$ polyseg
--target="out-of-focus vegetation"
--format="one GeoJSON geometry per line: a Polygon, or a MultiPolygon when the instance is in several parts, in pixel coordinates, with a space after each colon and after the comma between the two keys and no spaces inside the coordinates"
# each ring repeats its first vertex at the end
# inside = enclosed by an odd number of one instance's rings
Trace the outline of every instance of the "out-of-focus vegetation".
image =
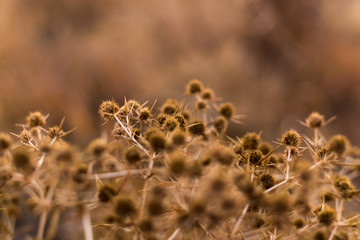
{"type": "MultiPolygon", "coordinates": [[[[100,123],[95,114],[96,108],[102,99],[114,98],[121,102],[125,96],[143,101],[171,97],[182,98],[184,81],[195,77],[203,80],[208,86],[218,89],[218,94],[234,102],[241,112],[247,115],[245,122],[249,131],[265,130],[262,135],[266,140],[281,132],[313,110],[319,111],[330,117],[335,114],[341,119],[333,123],[331,131],[346,134],[354,142],[360,142],[359,109],[360,71],[359,65],[360,59],[360,2],[351,0],[344,3],[340,1],[275,0],[263,1],[256,0],[234,1],[169,1],[61,0],[52,1],[44,0],[6,0],[0,2],[0,130],[20,130],[13,124],[21,122],[24,113],[38,109],[50,114],[52,120],[67,116],[66,125],[79,127],[72,137],[83,144],[100,133],[93,126],[100,123]]],[[[244,128],[237,127],[238,134],[243,134],[244,128]]]]}

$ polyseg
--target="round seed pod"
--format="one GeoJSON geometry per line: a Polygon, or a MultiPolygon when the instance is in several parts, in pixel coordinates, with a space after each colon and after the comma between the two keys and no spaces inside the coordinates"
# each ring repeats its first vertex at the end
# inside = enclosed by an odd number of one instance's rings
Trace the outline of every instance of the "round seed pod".
{"type": "Polygon", "coordinates": [[[253,132],[249,132],[244,135],[241,140],[242,141],[242,145],[245,150],[254,150],[258,149],[259,144],[261,139],[260,138],[259,134],[253,132]]]}
{"type": "Polygon", "coordinates": [[[139,224],[139,228],[142,232],[147,233],[152,232],[154,230],[153,221],[152,219],[143,219],[139,224]]]}
{"type": "Polygon", "coordinates": [[[29,153],[25,147],[18,147],[20,148],[16,148],[12,153],[13,159],[14,164],[16,168],[22,171],[26,174],[30,174],[33,172],[34,168],[32,165],[31,161],[31,157],[29,153]]]}
{"type": "Polygon", "coordinates": [[[194,79],[190,81],[187,86],[187,93],[189,94],[193,94],[200,93],[202,91],[203,87],[202,82],[197,79],[194,79]]]}
{"type": "Polygon", "coordinates": [[[172,154],[171,154],[170,158],[169,167],[170,172],[174,174],[183,174],[186,169],[186,156],[183,154],[179,152],[177,152],[172,154]]]}
{"type": "Polygon", "coordinates": [[[151,115],[151,110],[147,107],[145,107],[141,109],[139,113],[139,119],[142,121],[146,121],[150,119],[151,115]]]}
{"type": "Polygon", "coordinates": [[[302,228],[305,224],[305,222],[303,218],[301,217],[297,217],[299,218],[295,218],[293,221],[293,225],[297,228],[302,228]]]}
{"type": "Polygon", "coordinates": [[[331,138],[328,143],[327,148],[329,151],[334,153],[338,155],[339,157],[347,150],[349,143],[348,139],[344,136],[339,134],[340,135],[336,135],[331,138]]]}
{"type": "Polygon", "coordinates": [[[162,202],[161,199],[155,198],[152,199],[151,198],[147,204],[147,210],[150,216],[157,216],[162,214],[165,210],[162,202]]]}
{"type": "Polygon", "coordinates": [[[103,187],[102,185],[98,191],[98,195],[97,195],[100,202],[108,202],[112,200],[117,194],[117,192],[112,185],[108,184],[104,184],[103,187]]]}
{"type": "Polygon", "coordinates": [[[30,128],[37,127],[45,125],[46,122],[45,117],[41,112],[37,111],[29,113],[29,114],[26,118],[27,124],[30,128]]]}
{"type": "Polygon", "coordinates": [[[228,123],[225,117],[221,116],[219,116],[215,118],[213,122],[213,125],[217,133],[218,132],[220,134],[224,133],[225,132],[226,132],[228,125],[228,123]]]}
{"type": "Polygon", "coordinates": [[[113,101],[107,100],[109,101],[103,101],[100,106],[98,112],[103,120],[108,121],[113,117],[113,115],[117,113],[120,109],[119,105],[113,101]]]}
{"type": "Polygon", "coordinates": [[[101,156],[107,149],[107,145],[105,141],[101,139],[94,139],[88,146],[88,151],[93,155],[97,157],[101,156]]]}
{"type": "Polygon", "coordinates": [[[126,159],[128,163],[133,164],[134,164],[141,160],[141,154],[138,148],[134,146],[132,146],[126,150],[125,153],[125,159],[126,159]]]}
{"type": "Polygon", "coordinates": [[[121,217],[135,214],[136,212],[136,208],[134,203],[132,199],[128,197],[124,196],[120,196],[122,197],[118,197],[115,201],[115,212],[121,217]]]}
{"type": "Polygon", "coordinates": [[[203,135],[205,132],[205,126],[203,122],[198,120],[193,122],[189,125],[188,130],[191,133],[189,134],[196,135],[203,135]]]}
{"type": "Polygon", "coordinates": [[[176,129],[179,124],[177,119],[174,117],[169,117],[165,120],[164,124],[164,128],[168,131],[172,131],[176,129]]]}
{"type": "Polygon", "coordinates": [[[163,133],[160,131],[156,130],[147,136],[147,140],[148,140],[153,151],[158,152],[166,148],[166,139],[164,133],[163,133]]]}
{"type": "Polygon", "coordinates": [[[196,104],[196,109],[200,111],[204,110],[208,107],[207,106],[206,102],[200,100],[200,102],[199,100],[196,104]]]}
{"type": "Polygon", "coordinates": [[[214,93],[212,89],[208,88],[207,88],[203,90],[201,94],[201,98],[205,100],[213,100],[214,98],[214,93]]]}
{"type": "Polygon", "coordinates": [[[317,112],[312,112],[308,117],[306,120],[306,125],[311,128],[319,128],[323,126],[325,122],[324,120],[324,116],[320,114],[317,112]]]}
{"type": "Polygon", "coordinates": [[[249,152],[249,160],[250,164],[257,166],[263,165],[262,164],[262,155],[261,151],[257,150],[253,150],[249,152]]]}
{"type": "Polygon", "coordinates": [[[0,152],[2,152],[10,148],[13,142],[9,134],[4,133],[0,133],[0,152]]]}
{"type": "Polygon", "coordinates": [[[231,119],[235,112],[235,109],[232,103],[228,102],[227,103],[221,104],[218,110],[219,113],[227,119],[231,119]]]}
{"type": "Polygon", "coordinates": [[[301,140],[301,136],[293,129],[290,130],[284,133],[282,137],[281,142],[284,146],[291,147],[295,147],[295,148],[299,147],[301,140]]]}
{"type": "Polygon", "coordinates": [[[264,154],[262,155],[267,155],[271,150],[271,145],[267,142],[262,142],[259,146],[259,150],[264,154]]]}
{"type": "Polygon", "coordinates": [[[227,165],[228,166],[232,164],[235,158],[233,151],[232,151],[228,148],[224,146],[217,146],[210,149],[210,154],[214,160],[218,162],[223,165],[227,165]]]}
{"type": "Polygon", "coordinates": [[[264,189],[268,189],[274,186],[275,184],[275,180],[273,176],[269,174],[265,174],[260,177],[260,181],[264,189]]]}

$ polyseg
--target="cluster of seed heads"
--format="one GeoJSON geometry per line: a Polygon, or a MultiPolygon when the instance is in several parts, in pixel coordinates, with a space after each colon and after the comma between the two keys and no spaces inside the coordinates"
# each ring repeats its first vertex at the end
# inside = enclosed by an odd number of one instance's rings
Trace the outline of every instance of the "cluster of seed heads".
{"type": "Polygon", "coordinates": [[[355,184],[360,172],[360,149],[351,145],[347,138],[341,135],[332,136],[328,141],[321,132],[328,122],[321,114],[314,112],[303,122],[312,136],[302,135],[292,128],[272,143],[263,141],[259,133],[249,132],[240,137],[233,138],[228,131],[228,125],[239,123],[240,115],[236,115],[234,105],[228,102],[222,103],[216,98],[213,90],[205,87],[200,80],[192,80],[187,84],[188,104],[169,98],[159,108],[153,103],[125,100],[122,106],[114,100],[102,101],[98,111],[105,124],[111,124],[114,128],[109,136],[92,140],[84,150],[64,140],[70,132],[63,129],[64,118],[58,125],[46,127],[47,116],[39,112],[33,112],[28,115],[19,133],[0,133],[0,204],[0,239],[53,239],[65,233],[63,227],[69,220],[75,223],[68,234],[70,239],[144,239],[148,240],[157,239],[249,239],[326,239],[335,240],[360,239],[359,222],[360,214],[357,210],[359,188],[355,184]]]}

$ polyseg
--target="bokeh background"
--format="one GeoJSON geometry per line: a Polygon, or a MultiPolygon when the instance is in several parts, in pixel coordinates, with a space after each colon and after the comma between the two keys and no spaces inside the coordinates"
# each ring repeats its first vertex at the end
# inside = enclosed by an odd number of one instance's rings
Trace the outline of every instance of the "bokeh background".
{"type": "Polygon", "coordinates": [[[247,131],[261,131],[266,140],[275,140],[282,131],[291,127],[304,130],[297,120],[302,120],[313,110],[319,111],[328,118],[335,115],[339,118],[325,129],[327,136],[336,133],[346,134],[354,144],[360,144],[360,13],[360,2],[355,0],[344,1],[320,0],[316,1],[300,0],[236,0],[218,1],[204,0],[192,1],[174,0],[170,1],[86,0],[2,0],[0,4],[0,131],[21,131],[15,124],[23,122],[29,111],[40,110],[50,114],[49,122],[57,123],[66,115],[65,128],[79,127],[69,138],[83,145],[101,133],[101,122],[97,113],[101,100],[114,98],[120,102],[126,97],[143,101],[159,99],[159,103],[170,97],[182,99],[185,93],[185,85],[191,78],[198,78],[225,100],[234,102],[238,112],[246,115],[245,126],[232,125],[232,134],[240,135],[247,131]]]}

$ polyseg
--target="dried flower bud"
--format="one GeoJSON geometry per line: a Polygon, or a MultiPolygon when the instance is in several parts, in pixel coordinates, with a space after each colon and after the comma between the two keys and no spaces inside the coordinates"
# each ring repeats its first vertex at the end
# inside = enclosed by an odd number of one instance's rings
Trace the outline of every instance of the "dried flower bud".
{"type": "Polygon", "coordinates": [[[265,174],[260,177],[260,181],[264,189],[268,189],[274,186],[275,184],[275,180],[273,176],[269,174],[265,174]]]}
{"type": "Polygon", "coordinates": [[[9,149],[12,144],[13,143],[11,138],[9,134],[4,133],[0,133],[0,152],[4,152],[2,151],[9,149]]]}
{"type": "Polygon", "coordinates": [[[18,147],[20,148],[15,149],[12,153],[14,164],[17,169],[21,170],[27,174],[31,174],[35,168],[32,166],[31,159],[29,152],[23,147],[18,147]]]}
{"type": "Polygon", "coordinates": [[[196,104],[196,109],[201,111],[206,109],[207,107],[207,106],[206,102],[200,100],[200,102],[199,100],[196,104]]]}
{"type": "Polygon", "coordinates": [[[223,116],[228,119],[231,119],[235,112],[235,109],[232,103],[228,102],[226,103],[225,103],[221,105],[220,106],[218,112],[223,116]]]}
{"type": "Polygon", "coordinates": [[[208,88],[207,88],[203,90],[201,94],[201,98],[205,100],[213,100],[214,96],[214,93],[212,89],[208,88]]]}
{"type": "Polygon", "coordinates": [[[178,126],[178,122],[176,118],[174,117],[169,117],[165,120],[164,124],[164,128],[168,131],[172,131],[178,126]]]}
{"type": "Polygon", "coordinates": [[[249,152],[249,160],[250,164],[257,166],[263,165],[262,164],[262,155],[261,151],[257,150],[254,150],[249,152]]]}
{"type": "Polygon", "coordinates": [[[41,112],[37,111],[33,112],[31,112],[27,117],[26,119],[27,123],[28,126],[32,128],[32,127],[36,127],[45,125],[45,117],[41,112]]]}
{"type": "Polygon", "coordinates": [[[197,79],[194,79],[190,81],[187,86],[187,93],[189,94],[193,94],[200,93],[202,91],[203,87],[202,83],[197,79]]]}
{"type": "Polygon", "coordinates": [[[107,149],[107,145],[105,141],[101,139],[94,139],[89,145],[87,149],[92,155],[97,156],[97,157],[102,155],[107,149]]]}
{"type": "Polygon", "coordinates": [[[317,217],[320,223],[322,223],[328,226],[329,226],[335,221],[336,217],[336,211],[334,209],[327,205],[324,205],[323,209],[321,210],[317,213],[317,217]]]}
{"type": "Polygon", "coordinates": [[[117,192],[112,185],[108,184],[104,184],[103,187],[102,185],[98,191],[98,198],[100,202],[108,202],[114,197],[117,195],[117,192]]]}
{"type": "Polygon", "coordinates": [[[141,160],[141,154],[138,148],[134,146],[133,146],[129,148],[125,151],[125,157],[128,163],[133,164],[134,164],[139,161],[141,160]]]}
{"type": "Polygon", "coordinates": [[[228,123],[225,117],[221,116],[219,116],[215,118],[213,122],[213,125],[216,131],[220,134],[224,133],[227,129],[228,125],[228,123]]]}
{"type": "Polygon", "coordinates": [[[103,120],[108,121],[113,117],[113,115],[117,113],[120,109],[120,108],[117,103],[116,103],[112,100],[113,101],[107,100],[109,101],[103,101],[100,106],[98,112],[103,120]]]}
{"type": "Polygon", "coordinates": [[[201,121],[195,121],[191,123],[188,127],[189,132],[193,135],[203,135],[205,132],[205,126],[203,122],[201,121]]]}
{"type": "Polygon", "coordinates": [[[281,141],[281,142],[284,146],[291,147],[299,147],[301,139],[301,136],[293,129],[290,130],[283,134],[281,141]]]}
{"type": "Polygon", "coordinates": [[[320,114],[317,112],[312,112],[306,120],[306,125],[311,128],[319,128],[323,126],[324,124],[324,116],[320,114]]]}
{"type": "Polygon", "coordinates": [[[334,185],[339,192],[340,192],[342,197],[347,199],[348,198],[352,198],[355,193],[354,191],[355,189],[354,185],[351,182],[346,176],[343,176],[336,178],[334,182],[334,185]]]}
{"type": "Polygon", "coordinates": [[[330,152],[334,152],[336,154],[340,157],[346,150],[349,144],[349,142],[347,138],[345,136],[341,135],[335,135],[329,140],[328,145],[327,147],[330,152]]]}
{"type": "Polygon", "coordinates": [[[151,110],[147,107],[145,107],[141,109],[139,113],[139,119],[142,121],[147,121],[151,116],[151,110]]]}
{"type": "Polygon", "coordinates": [[[258,148],[260,140],[261,140],[259,134],[252,132],[248,133],[246,133],[242,138],[242,145],[245,150],[256,150],[258,148]]]}
{"type": "Polygon", "coordinates": [[[120,196],[122,197],[118,197],[115,201],[115,212],[121,217],[135,214],[136,212],[136,208],[134,203],[132,199],[128,197],[124,196],[120,196]]]}

